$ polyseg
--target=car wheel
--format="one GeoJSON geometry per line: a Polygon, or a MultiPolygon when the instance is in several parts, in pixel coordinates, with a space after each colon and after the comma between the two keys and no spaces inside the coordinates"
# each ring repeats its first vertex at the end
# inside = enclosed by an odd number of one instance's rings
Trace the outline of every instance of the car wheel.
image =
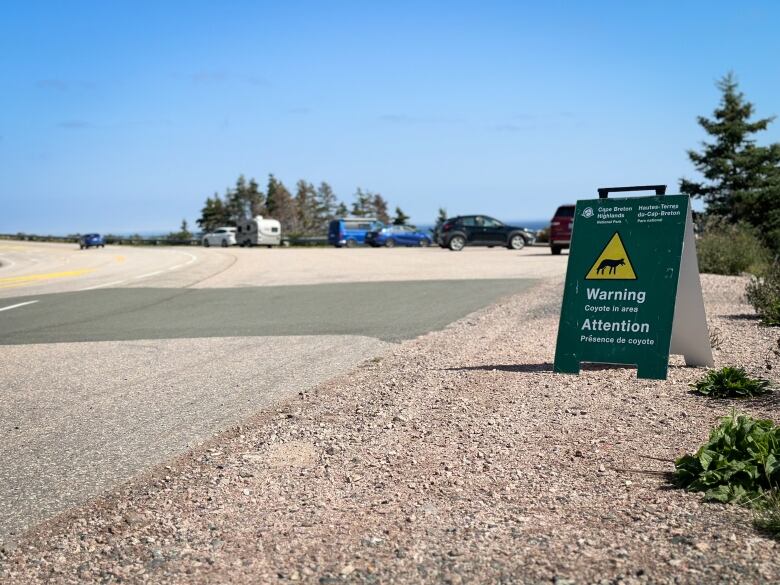
{"type": "Polygon", "coordinates": [[[80,245],[80,250],[83,250],[84,248],[84,246],[82,245],[80,245]]]}
{"type": "Polygon", "coordinates": [[[227,240],[223,239],[221,243],[221,247],[228,247],[228,243],[227,240]]]}
{"type": "Polygon", "coordinates": [[[204,239],[203,244],[203,246],[207,248],[210,247],[210,243],[208,239],[204,239]]]}
{"type": "Polygon", "coordinates": [[[522,250],[525,246],[525,240],[520,234],[516,234],[511,237],[509,241],[508,248],[512,250],[522,250]]]}
{"type": "Polygon", "coordinates": [[[560,255],[562,250],[562,248],[558,246],[551,246],[551,253],[554,255],[560,255]]]}
{"type": "Polygon", "coordinates": [[[389,247],[390,248],[394,247],[396,243],[394,239],[392,238],[388,238],[385,242],[385,247],[389,247]]]}
{"type": "Polygon", "coordinates": [[[423,238],[419,243],[420,247],[428,247],[431,245],[431,241],[426,238],[423,238]]]}
{"type": "Polygon", "coordinates": [[[465,247],[466,241],[465,237],[458,235],[454,235],[450,240],[448,246],[450,250],[455,251],[461,251],[465,247]]]}
{"type": "Polygon", "coordinates": [[[352,248],[356,247],[357,243],[354,239],[350,239],[346,241],[346,247],[348,248],[352,248]]]}

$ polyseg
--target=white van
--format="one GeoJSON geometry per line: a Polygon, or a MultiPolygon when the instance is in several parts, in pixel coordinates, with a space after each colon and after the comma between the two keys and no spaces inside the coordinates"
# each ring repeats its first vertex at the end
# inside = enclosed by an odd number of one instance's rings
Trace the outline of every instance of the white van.
{"type": "Polygon", "coordinates": [[[267,219],[257,215],[256,217],[238,222],[236,233],[236,240],[240,246],[244,246],[248,247],[260,245],[270,247],[281,244],[281,225],[279,221],[274,219],[267,219]]]}

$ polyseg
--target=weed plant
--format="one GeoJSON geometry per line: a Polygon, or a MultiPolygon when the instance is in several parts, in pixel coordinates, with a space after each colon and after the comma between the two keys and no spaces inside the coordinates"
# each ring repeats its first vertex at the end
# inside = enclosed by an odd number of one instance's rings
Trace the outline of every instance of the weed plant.
{"type": "Polygon", "coordinates": [[[726,366],[720,369],[708,371],[704,377],[694,384],[690,385],[697,393],[714,398],[748,398],[772,392],[771,382],[762,378],[750,378],[743,368],[726,366]]]}
{"type": "Polygon", "coordinates": [[[747,286],[746,292],[748,301],[752,304],[756,312],[759,316],[763,324],[770,326],[780,326],[780,259],[776,259],[763,275],[753,277],[747,286]]]}
{"type": "Polygon", "coordinates": [[[700,271],[706,273],[729,275],[738,275],[743,273],[760,274],[766,271],[771,257],[766,247],[757,236],[753,228],[745,224],[731,224],[720,218],[710,218],[705,225],[697,244],[698,259],[700,271]]]}
{"type": "Polygon", "coordinates": [[[780,485],[780,427],[766,419],[754,419],[750,416],[733,414],[722,419],[719,425],[711,431],[708,441],[694,454],[686,454],[675,462],[674,480],[677,485],[690,491],[704,492],[704,500],[741,503],[756,505],[765,499],[767,494],[780,485]]]}
{"type": "Polygon", "coordinates": [[[765,494],[756,508],[753,521],[756,528],[777,539],[780,539],[780,491],[774,490],[765,494]]]}

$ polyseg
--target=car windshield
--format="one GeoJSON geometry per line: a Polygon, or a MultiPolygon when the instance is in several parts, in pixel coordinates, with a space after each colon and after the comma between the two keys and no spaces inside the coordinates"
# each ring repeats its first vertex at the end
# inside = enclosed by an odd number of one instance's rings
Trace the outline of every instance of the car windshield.
{"type": "Polygon", "coordinates": [[[555,214],[555,217],[574,217],[575,206],[562,206],[558,208],[555,214]]]}

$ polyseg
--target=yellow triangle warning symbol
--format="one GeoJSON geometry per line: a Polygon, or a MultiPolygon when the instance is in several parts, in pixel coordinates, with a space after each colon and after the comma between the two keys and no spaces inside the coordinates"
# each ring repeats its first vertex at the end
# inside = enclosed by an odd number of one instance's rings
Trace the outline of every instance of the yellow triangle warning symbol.
{"type": "Polygon", "coordinates": [[[618,232],[615,232],[585,277],[586,280],[594,280],[598,279],[611,280],[636,280],[637,277],[625,248],[618,232]]]}

